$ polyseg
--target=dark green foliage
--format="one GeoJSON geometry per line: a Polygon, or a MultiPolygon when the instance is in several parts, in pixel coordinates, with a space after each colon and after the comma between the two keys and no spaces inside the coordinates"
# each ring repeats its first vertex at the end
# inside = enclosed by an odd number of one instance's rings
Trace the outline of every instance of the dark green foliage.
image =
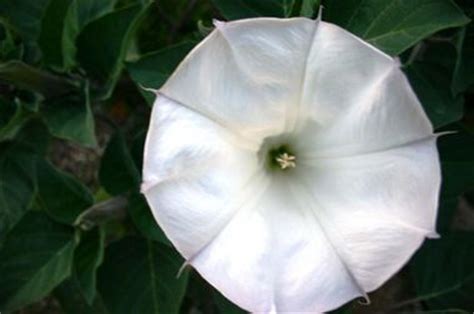
{"type": "Polygon", "coordinates": [[[0,145],[0,204],[1,208],[0,215],[0,245],[6,234],[22,217],[32,203],[36,187],[35,168],[35,158],[29,150],[11,143],[4,143],[0,145]]]}
{"type": "Polygon", "coordinates": [[[290,16],[295,0],[283,0],[263,1],[241,0],[213,0],[213,1],[224,17],[230,20],[243,18],[264,16],[281,17],[286,17],[290,16]]]}
{"type": "Polygon", "coordinates": [[[394,0],[390,1],[372,0],[350,0],[346,1],[328,0],[324,2],[328,9],[323,11],[327,20],[335,23],[345,28],[391,55],[397,55],[426,37],[442,29],[465,25],[470,21],[457,6],[449,0],[394,0]]]}
{"type": "MultiPolygon", "coordinates": [[[[22,309],[45,298],[54,300],[65,314],[196,313],[211,314],[244,313],[201,279],[196,272],[186,269],[178,279],[177,274],[184,262],[153,218],[153,214],[140,191],[143,150],[149,115],[154,95],[193,47],[213,29],[212,18],[230,20],[262,16],[316,18],[320,12],[324,21],[333,22],[368,41],[388,54],[399,57],[403,68],[437,132],[443,132],[438,141],[443,177],[437,226],[441,240],[428,240],[410,262],[405,294],[387,306],[408,314],[403,306],[413,304],[420,313],[470,313],[474,308],[474,231],[456,231],[460,203],[472,207],[474,183],[474,27],[470,20],[474,15],[474,3],[468,0],[207,0],[0,0],[0,313],[22,309]]],[[[346,305],[334,313],[352,313],[354,302],[346,305]]]]}
{"type": "Polygon", "coordinates": [[[74,268],[81,293],[88,304],[92,306],[96,297],[97,277],[97,270],[103,260],[105,244],[105,232],[102,227],[97,227],[92,230],[84,232],[81,236],[80,242],[75,251],[74,256],[74,268]]]}
{"type": "Polygon", "coordinates": [[[110,245],[99,273],[99,289],[104,301],[111,313],[123,314],[134,313],[157,313],[171,314],[179,312],[179,307],[186,289],[188,273],[184,271],[177,280],[176,277],[184,260],[171,248],[162,244],[150,241],[144,241],[139,238],[126,238],[118,242],[110,245]]]}
{"type": "Polygon", "coordinates": [[[147,238],[156,241],[163,243],[167,245],[171,245],[171,244],[164,233],[158,225],[154,222],[153,216],[149,207],[146,202],[145,198],[141,194],[135,193],[129,198],[129,209],[130,215],[136,226],[141,234],[147,238]]]}
{"type": "Polygon", "coordinates": [[[104,97],[110,96],[111,91],[119,76],[126,54],[131,42],[133,32],[144,14],[148,6],[140,4],[136,4],[125,8],[114,11],[98,19],[86,26],[77,39],[78,51],[78,58],[81,65],[87,73],[94,81],[106,85],[97,93],[104,97]]]}
{"type": "MultiPolygon", "coordinates": [[[[159,89],[179,63],[192,48],[194,44],[190,42],[186,42],[163,49],[159,51],[147,54],[143,56],[136,62],[127,64],[127,69],[132,79],[146,89],[159,89]]],[[[154,99],[153,93],[144,89],[142,92],[147,101],[151,104],[154,99]]]]}
{"type": "Polygon", "coordinates": [[[37,182],[38,187],[36,204],[38,208],[42,209],[54,219],[65,224],[72,224],[80,213],[93,204],[94,200],[88,189],[80,182],[75,179],[70,175],[59,170],[46,161],[42,160],[38,160],[36,164],[37,182]]]}
{"type": "Polygon", "coordinates": [[[102,185],[107,192],[112,195],[121,194],[131,190],[138,190],[140,179],[140,175],[132,158],[126,142],[122,133],[119,130],[111,139],[108,144],[103,156],[99,173],[99,179],[102,185]]]}
{"type": "Polygon", "coordinates": [[[417,94],[435,128],[441,127],[452,122],[457,121],[463,116],[463,99],[461,95],[454,96],[451,92],[451,88],[450,73],[445,70],[441,65],[418,62],[408,66],[406,72],[410,79],[410,83],[417,94]]]}
{"type": "Polygon", "coordinates": [[[469,311],[474,308],[474,300],[471,295],[474,295],[474,233],[463,232],[465,233],[452,233],[439,240],[429,240],[419,252],[415,256],[412,262],[412,267],[419,298],[428,304],[429,308],[435,310],[446,310],[451,309],[455,304],[458,309],[469,311]]]}
{"type": "Polygon", "coordinates": [[[8,235],[0,251],[0,269],[2,284],[0,290],[0,309],[4,311],[17,309],[32,302],[36,301],[47,295],[57,285],[71,274],[73,256],[76,243],[73,229],[56,223],[48,219],[44,214],[36,212],[30,212],[16,225],[8,235]]]}

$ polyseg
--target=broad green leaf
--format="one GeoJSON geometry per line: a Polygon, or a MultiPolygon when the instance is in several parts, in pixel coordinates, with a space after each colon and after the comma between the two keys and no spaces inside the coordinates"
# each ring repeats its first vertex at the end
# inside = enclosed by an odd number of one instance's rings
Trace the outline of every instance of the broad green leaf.
{"type": "Polygon", "coordinates": [[[57,69],[70,68],[75,65],[76,45],[76,39],[80,32],[87,24],[101,16],[112,11],[116,1],[114,0],[50,0],[49,4],[44,14],[42,21],[41,30],[39,38],[39,45],[42,51],[43,58],[43,62],[57,69]]]}
{"type": "Polygon", "coordinates": [[[98,93],[99,97],[107,98],[110,94],[113,87],[117,81],[122,70],[124,60],[134,32],[149,5],[136,4],[119,10],[114,11],[88,24],[80,34],[77,40],[77,56],[80,63],[90,77],[91,77],[103,86],[98,93]]]}
{"type": "Polygon", "coordinates": [[[167,245],[171,246],[171,244],[162,230],[158,225],[154,218],[150,208],[142,195],[138,193],[133,193],[129,199],[129,213],[135,225],[139,229],[140,233],[149,239],[160,242],[167,245]]]}
{"type": "Polygon", "coordinates": [[[186,55],[193,47],[195,43],[189,42],[185,42],[177,45],[165,48],[161,50],[144,55],[137,61],[133,63],[127,63],[127,69],[131,77],[139,86],[143,95],[149,104],[153,102],[155,97],[153,93],[144,90],[141,88],[159,89],[186,55]]]}
{"type": "Polygon", "coordinates": [[[9,143],[7,144],[0,144],[0,245],[6,234],[22,217],[29,208],[33,200],[35,189],[35,156],[33,152],[23,147],[9,143]]]}
{"type": "Polygon", "coordinates": [[[81,240],[74,253],[74,267],[78,283],[86,302],[92,306],[96,297],[97,281],[97,270],[103,260],[105,241],[105,232],[101,227],[97,227],[89,231],[82,233],[81,240]]]}
{"type": "Polygon", "coordinates": [[[12,311],[28,304],[39,300],[49,294],[57,285],[71,274],[72,263],[75,244],[74,229],[56,223],[43,214],[36,212],[28,212],[8,235],[0,253],[0,311],[12,311]]]}
{"type": "Polygon", "coordinates": [[[64,31],[62,35],[62,46],[65,68],[69,68],[75,65],[77,48],[76,45],[76,38],[86,25],[100,17],[112,11],[114,6],[117,1],[115,0],[73,0],[66,14],[65,21],[64,31]]]}
{"type": "Polygon", "coordinates": [[[0,64],[0,79],[12,84],[20,88],[40,93],[46,97],[55,97],[66,94],[75,88],[75,84],[69,80],[35,68],[19,61],[12,61],[0,64]]]}
{"type": "Polygon", "coordinates": [[[73,141],[85,146],[92,147],[96,147],[95,126],[94,117],[91,109],[88,83],[87,83],[82,92],[69,94],[69,95],[45,102],[45,107],[43,111],[44,120],[52,135],[64,139],[73,141]]]}
{"type": "Polygon", "coordinates": [[[50,0],[43,17],[38,43],[42,52],[43,62],[49,65],[54,66],[57,68],[62,68],[63,62],[63,49],[62,41],[65,24],[65,16],[73,0],[50,0]]]}
{"type": "Polygon", "coordinates": [[[459,93],[464,91],[474,84],[474,27],[472,23],[460,30],[458,38],[456,45],[458,56],[456,61],[456,65],[453,77],[452,87],[453,93],[459,93]]]}
{"type": "Polygon", "coordinates": [[[8,25],[17,31],[25,40],[32,41],[36,40],[39,35],[41,24],[41,20],[48,4],[49,0],[2,0],[0,3],[0,15],[8,25]]]}
{"type": "Polygon", "coordinates": [[[37,180],[38,184],[37,205],[38,207],[48,213],[51,217],[59,222],[72,225],[79,214],[92,205],[94,201],[90,191],[81,183],[70,175],[56,168],[48,162],[44,160],[38,160],[37,165],[37,180]]]}
{"type": "Polygon", "coordinates": [[[442,29],[461,26],[466,24],[470,21],[457,6],[450,0],[348,0],[344,1],[336,0],[328,0],[324,2],[323,19],[339,25],[391,55],[398,55],[421,40],[442,29]]]}
{"type": "Polygon", "coordinates": [[[99,271],[99,291],[110,314],[127,314],[131,313],[168,314],[178,313],[181,305],[186,288],[188,275],[186,271],[176,278],[183,261],[175,251],[167,246],[159,243],[131,237],[112,244],[107,248],[104,262],[99,271]]]}
{"type": "Polygon", "coordinates": [[[411,263],[413,273],[415,280],[417,292],[417,299],[426,303],[431,310],[463,309],[471,311],[474,307],[474,270],[474,233],[456,233],[445,235],[440,239],[432,240],[427,240],[423,246],[416,254],[411,263]]]}
{"type": "Polygon", "coordinates": [[[99,180],[102,185],[109,194],[114,195],[121,194],[131,190],[138,190],[140,182],[140,175],[131,156],[126,142],[122,133],[119,130],[110,140],[102,158],[99,173],[99,180]]]}
{"type": "Polygon", "coordinates": [[[224,17],[230,20],[253,17],[263,16],[284,17],[288,17],[291,13],[295,0],[268,0],[264,1],[246,0],[212,0],[224,17]]]}
{"type": "Polygon", "coordinates": [[[437,64],[417,62],[410,65],[405,69],[412,86],[420,100],[425,110],[433,125],[436,129],[459,120],[463,114],[463,97],[459,96],[452,96],[451,89],[450,73],[443,67],[437,64]]]}
{"type": "Polygon", "coordinates": [[[54,290],[53,294],[55,298],[60,304],[63,311],[67,314],[109,314],[102,301],[100,295],[96,295],[91,306],[85,298],[83,294],[78,280],[74,273],[72,276],[64,281],[54,290]]]}

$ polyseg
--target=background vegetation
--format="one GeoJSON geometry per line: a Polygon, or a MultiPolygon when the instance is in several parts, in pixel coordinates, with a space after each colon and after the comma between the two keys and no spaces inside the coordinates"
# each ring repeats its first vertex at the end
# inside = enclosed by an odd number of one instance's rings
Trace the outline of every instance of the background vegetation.
{"type": "MultiPolygon", "coordinates": [[[[212,18],[228,20],[256,16],[316,16],[321,2],[316,0],[0,0],[0,312],[5,313],[146,313],[242,313],[208,285],[193,270],[185,270],[177,280],[176,275],[183,262],[154,221],[139,190],[143,144],[153,96],[139,86],[158,88],[190,49],[212,29],[212,18]]],[[[471,189],[474,185],[474,114],[473,110],[474,76],[474,27],[469,23],[474,13],[474,1],[427,0],[323,0],[323,19],[338,24],[392,55],[398,55],[409,78],[437,131],[458,130],[456,134],[439,138],[439,146],[444,178],[439,211],[438,229],[442,236],[441,240],[429,240],[404,269],[381,289],[371,295],[373,305],[365,306],[355,301],[337,311],[342,313],[471,313],[474,308],[474,215],[471,189]]]]}

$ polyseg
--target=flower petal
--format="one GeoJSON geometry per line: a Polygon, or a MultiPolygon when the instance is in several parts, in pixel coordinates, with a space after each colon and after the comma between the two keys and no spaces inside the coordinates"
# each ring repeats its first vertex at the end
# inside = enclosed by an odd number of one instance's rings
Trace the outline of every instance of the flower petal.
{"type": "Polygon", "coordinates": [[[301,106],[301,116],[307,124],[300,123],[301,145],[307,146],[303,150],[316,156],[342,156],[381,150],[429,137],[432,133],[432,127],[422,108],[420,103],[411,88],[397,61],[365,43],[348,32],[334,25],[320,22],[309,57],[305,86],[301,106]]]}
{"type": "Polygon", "coordinates": [[[308,202],[316,204],[314,209],[323,225],[327,225],[330,240],[341,249],[348,265],[357,280],[366,291],[372,291],[378,287],[403,266],[426,237],[436,237],[435,224],[440,184],[440,168],[436,148],[436,137],[431,138],[387,151],[352,157],[306,160],[300,160],[299,178],[303,180],[302,185],[308,186],[308,202]],[[311,162],[311,167],[306,166],[311,162]]]}
{"type": "Polygon", "coordinates": [[[323,312],[336,308],[351,299],[364,294],[351,275],[313,216],[295,200],[285,181],[272,180],[271,184],[258,201],[243,207],[218,237],[190,261],[197,271],[228,298],[243,308],[253,312],[323,312]]]}
{"type": "Polygon", "coordinates": [[[148,133],[145,148],[143,179],[142,189],[152,209],[155,218],[181,254],[188,258],[192,256],[211,240],[227,223],[238,209],[242,199],[246,199],[254,186],[248,185],[256,175],[263,172],[258,166],[257,156],[249,151],[241,148],[241,140],[210,120],[190,110],[159,94],[153,108],[151,123],[148,133]]]}
{"type": "Polygon", "coordinates": [[[287,113],[299,100],[306,57],[317,22],[304,18],[285,19],[259,18],[226,23],[217,21],[215,30],[188,55],[161,90],[162,93],[192,108],[249,138],[262,140],[266,136],[280,133],[285,127],[287,113]]]}

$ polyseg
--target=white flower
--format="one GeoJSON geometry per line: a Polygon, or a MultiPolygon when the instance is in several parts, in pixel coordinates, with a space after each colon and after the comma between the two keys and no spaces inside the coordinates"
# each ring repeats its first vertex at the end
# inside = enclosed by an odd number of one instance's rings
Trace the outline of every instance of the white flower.
{"type": "Polygon", "coordinates": [[[324,312],[338,307],[351,299],[375,290],[403,266],[426,237],[436,237],[435,224],[440,178],[440,169],[432,127],[396,60],[335,25],[303,18],[282,19],[257,18],[225,23],[217,21],[215,30],[191,52],[157,94],[145,148],[143,190],[157,221],[177,249],[200,274],[228,298],[246,310],[257,312],[324,312]]]}

